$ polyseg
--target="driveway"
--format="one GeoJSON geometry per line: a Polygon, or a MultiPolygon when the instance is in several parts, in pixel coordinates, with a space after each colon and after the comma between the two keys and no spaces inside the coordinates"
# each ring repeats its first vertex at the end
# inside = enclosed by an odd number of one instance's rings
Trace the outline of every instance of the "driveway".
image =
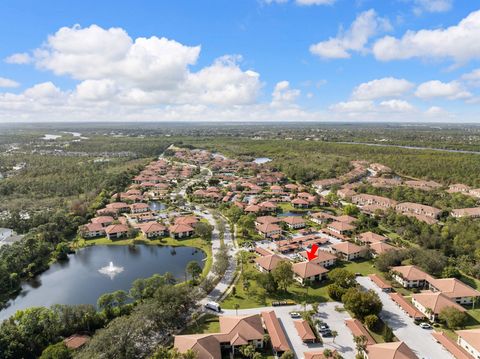
{"type": "Polygon", "coordinates": [[[378,287],[367,277],[358,277],[357,280],[360,285],[365,288],[374,290],[379,296],[383,305],[383,309],[380,316],[392,329],[395,335],[400,341],[404,341],[416,354],[419,358],[438,359],[453,359],[455,358],[439,344],[435,340],[431,334],[431,330],[425,330],[414,324],[414,321],[390,298],[388,294],[384,292],[378,287]]]}
{"type": "MultiPolygon", "coordinates": [[[[267,311],[274,310],[279,320],[285,331],[289,343],[298,359],[304,359],[303,352],[321,350],[326,348],[335,349],[346,359],[355,359],[355,346],[352,335],[343,320],[351,318],[347,312],[339,312],[335,310],[335,307],[342,304],[333,302],[319,304],[319,310],[318,317],[329,325],[331,329],[337,331],[338,335],[335,339],[335,344],[332,338],[325,338],[323,345],[319,344],[304,344],[300,338],[294,325],[294,319],[291,318],[289,313],[293,311],[303,311],[303,306],[299,305],[294,306],[274,307],[268,307],[245,309],[238,309],[238,315],[244,315],[259,314],[263,311],[267,311]]],[[[236,310],[224,310],[221,315],[236,315],[236,310]]],[[[309,305],[306,309],[311,309],[309,305]]]]}

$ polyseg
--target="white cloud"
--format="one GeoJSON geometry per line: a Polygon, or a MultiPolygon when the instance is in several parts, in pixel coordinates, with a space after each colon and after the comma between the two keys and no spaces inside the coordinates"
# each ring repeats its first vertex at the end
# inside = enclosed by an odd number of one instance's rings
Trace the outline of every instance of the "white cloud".
{"type": "Polygon", "coordinates": [[[398,60],[415,58],[434,59],[452,59],[457,63],[463,63],[471,60],[480,58],[480,10],[471,13],[456,25],[446,28],[431,30],[408,31],[400,38],[389,36],[384,37],[376,42],[373,47],[373,52],[376,58],[382,61],[398,60]]]}
{"type": "Polygon", "coordinates": [[[331,106],[330,105],[330,110],[337,112],[369,112],[374,110],[375,108],[373,101],[360,101],[352,100],[354,101],[350,101],[340,102],[331,106]]]}
{"type": "Polygon", "coordinates": [[[287,81],[282,81],[277,83],[273,91],[272,96],[272,105],[277,105],[275,106],[281,105],[287,103],[291,103],[297,99],[301,92],[297,89],[290,88],[290,83],[287,81]]]}
{"type": "Polygon", "coordinates": [[[202,68],[196,72],[190,71],[190,66],[196,64],[200,54],[201,46],[187,46],[173,40],[156,37],[132,39],[122,28],[103,29],[95,24],[85,28],[76,25],[70,28],[65,26],[49,37],[43,46],[33,51],[33,61],[38,68],[51,71],[58,75],[65,75],[80,81],[72,97],[79,101],[107,101],[120,102],[130,105],[205,104],[222,106],[250,104],[256,101],[262,86],[259,73],[251,70],[242,70],[239,65],[241,56],[223,56],[210,65],[202,68]]]}
{"type": "Polygon", "coordinates": [[[379,106],[384,109],[389,111],[402,112],[407,112],[414,111],[415,109],[411,104],[406,101],[397,99],[391,99],[393,100],[384,101],[380,102],[379,106]]]}
{"type": "Polygon", "coordinates": [[[475,81],[480,80],[480,68],[478,69],[476,69],[469,73],[463,75],[462,78],[463,79],[469,81],[475,81]]]}
{"type": "Polygon", "coordinates": [[[363,83],[358,86],[353,90],[352,97],[357,100],[370,100],[387,97],[397,97],[403,94],[412,89],[414,85],[410,82],[404,79],[399,79],[391,77],[386,77],[388,78],[376,79],[369,82],[363,83]]]}
{"type": "Polygon", "coordinates": [[[329,107],[331,111],[342,113],[353,114],[367,114],[375,116],[376,115],[388,113],[413,112],[415,109],[411,104],[406,101],[397,99],[391,99],[393,100],[382,101],[378,104],[373,101],[369,100],[355,100],[343,102],[340,102],[329,107]]]}
{"type": "Polygon", "coordinates": [[[29,54],[25,53],[17,53],[5,58],[4,62],[5,61],[6,63],[15,64],[27,64],[31,62],[32,60],[31,56],[29,54]]]}
{"type": "Polygon", "coordinates": [[[145,89],[164,89],[174,87],[187,76],[188,66],[196,63],[200,52],[200,46],[190,47],[169,39],[156,37],[131,39],[123,29],[117,28],[104,29],[96,25],[84,28],[77,25],[71,28],[65,27],[59,29],[54,35],[49,36],[45,45],[35,51],[35,63],[40,68],[53,71],[56,75],[68,75],[77,80],[114,78],[119,81],[145,89]]]}
{"type": "Polygon", "coordinates": [[[20,85],[19,83],[13,80],[7,78],[1,77],[0,78],[0,88],[10,88],[19,87],[20,85]]]}
{"type": "Polygon", "coordinates": [[[464,89],[462,85],[458,82],[454,81],[446,83],[436,80],[431,81],[425,82],[419,85],[415,93],[416,96],[423,99],[442,98],[446,98],[451,100],[471,98],[472,94],[464,89]]]}
{"type": "Polygon", "coordinates": [[[437,106],[432,106],[425,111],[425,114],[430,117],[443,116],[447,115],[449,113],[442,108],[437,106]]]}
{"type": "Polygon", "coordinates": [[[418,15],[424,12],[436,13],[449,11],[452,7],[453,3],[453,0],[414,0],[414,12],[418,15]]]}
{"type": "Polygon", "coordinates": [[[387,19],[379,17],[373,9],[371,9],[358,15],[347,31],[340,30],[337,36],[310,46],[310,52],[313,54],[325,59],[338,58],[351,58],[351,51],[366,52],[366,45],[371,37],[383,31],[387,31],[391,29],[391,25],[387,19]]]}

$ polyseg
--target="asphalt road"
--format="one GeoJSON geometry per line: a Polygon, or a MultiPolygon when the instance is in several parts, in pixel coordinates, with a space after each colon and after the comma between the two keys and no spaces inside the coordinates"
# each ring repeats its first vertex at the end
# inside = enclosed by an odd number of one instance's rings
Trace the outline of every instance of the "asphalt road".
{"type": "Polygon", "coordinates": [[[378,287],[367,277],[358,277],[357,280],[360,285],[365,288],[374,290],[379,296],[383,305],[383,309],[380,315],[381,319],[385,321],[392,329],[395,335],[400,341],[404,341],[415,353],[420,359],[454,359],[454,357],[439,344],[435,340],[431,334],[431,330],[425,330],[414,324],[414,321],[390,298],[388,294],[384,292],[378,287]]]}

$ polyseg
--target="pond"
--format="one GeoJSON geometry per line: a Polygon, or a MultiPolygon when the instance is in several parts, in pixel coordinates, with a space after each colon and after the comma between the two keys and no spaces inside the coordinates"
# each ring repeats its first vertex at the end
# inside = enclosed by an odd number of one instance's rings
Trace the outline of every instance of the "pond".
{"type": "Polygon", "coordinates": [[[134,248],[127,246],[113,246],[94,246],[85,248],[70,256],[69,261],[54,264],[46,271],[30,282],[23,285],[21,294],[15,299],[10,301],[8,307],[0,312],[0,320],[6,319],[20,309],[24,309],[33,306],[49,306],[55,304],[96,304],[98,297],[104,293],[122,289],[128,291],[133,281],[138,278],[146,278],[156,274],[171,273],[180,280],[184,280],[186,264],[193,260],[197,261],[203,268],[204,264],[203,260],[206,256],[204,252],[191,247],[177,247],[138,245],[134,248]],[[109,265],[112,261],[113,271],[109,265]]]}
{"type": "Polygon", "coordinates": [[[161,211],[165,209],[166,209],[166,205],[163,203],[156,201],[151,201],[148,203],[150,210],[155,211],[161,211]]]}
{"type": "Polygon", "coordinates": [[[253,162],[257,164],[264,164],[269,162],[273,160],[272,159],[265,157],[258,157],[260,158],[255,158],[253,162]]]}
{"type": "Polygon", "coordinates": [[[298,212],[286,211],[288,212],[283,212],[277,215],[280,217],[300,217],[308,213],[304,212],[298,212]]]}

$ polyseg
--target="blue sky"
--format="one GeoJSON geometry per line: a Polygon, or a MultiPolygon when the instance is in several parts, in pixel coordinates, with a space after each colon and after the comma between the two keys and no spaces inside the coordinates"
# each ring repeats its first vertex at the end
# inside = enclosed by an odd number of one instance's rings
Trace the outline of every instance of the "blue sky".
{"type": "Polygon", "coordinates": [[[79,2],[6,0],[0,3],[0,12],[4,14],[0,27],[0,121],[58,121],[81,120],[155,121],[170,120],[261,121],[265,120],[316,121],[418,121],[479,122],[480,99],[479,95],[480,69],[480,7],[477,1],[465,0],[297,0],[83,1],[79,2]]]}

